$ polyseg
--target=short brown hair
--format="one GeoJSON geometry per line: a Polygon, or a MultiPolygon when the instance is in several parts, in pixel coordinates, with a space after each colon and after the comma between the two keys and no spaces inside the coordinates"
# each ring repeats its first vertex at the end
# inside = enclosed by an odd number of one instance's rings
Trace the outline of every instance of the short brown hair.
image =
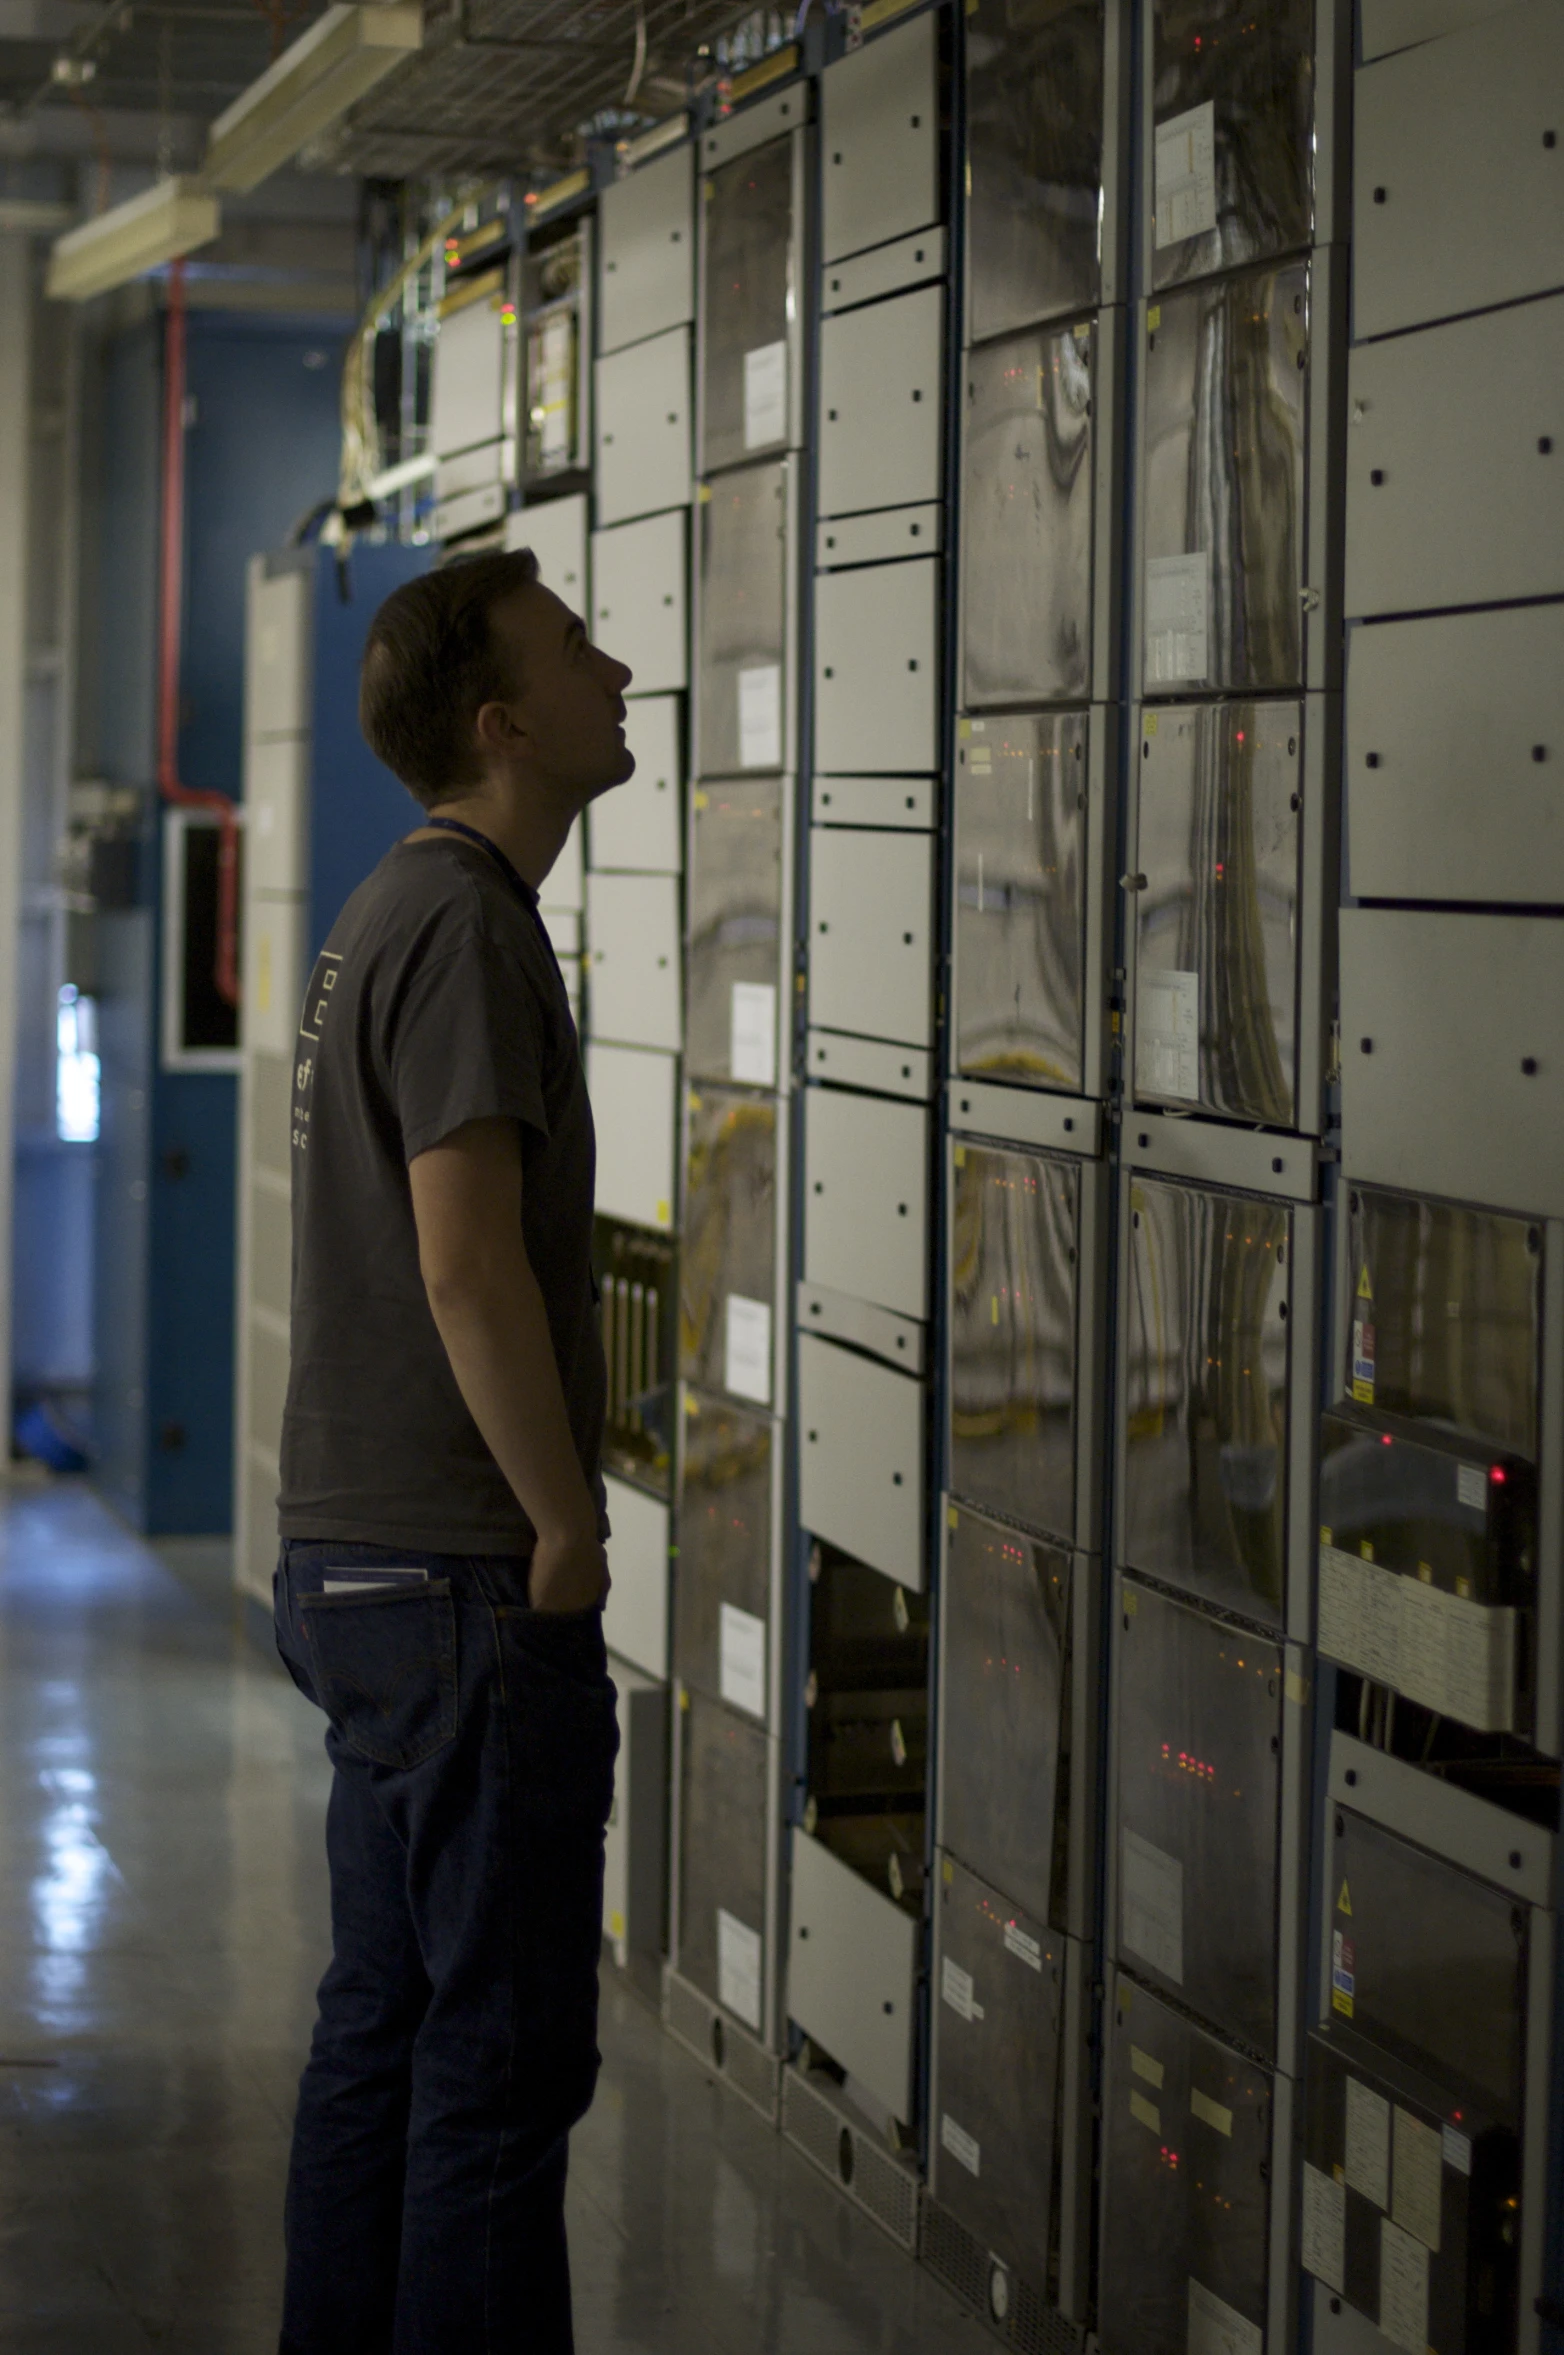
{"type": "Polygon", "coordinates": [[[475,777],[472,726],[483,703],[516,692],[490,631],[494,606],[538,579],[538,562],[530,549],[463,556],[403,584],[384,601],[371,623],[361,669],[359,711],[361,730],[371,749],[425,807],[461,792],[475,777]]]}

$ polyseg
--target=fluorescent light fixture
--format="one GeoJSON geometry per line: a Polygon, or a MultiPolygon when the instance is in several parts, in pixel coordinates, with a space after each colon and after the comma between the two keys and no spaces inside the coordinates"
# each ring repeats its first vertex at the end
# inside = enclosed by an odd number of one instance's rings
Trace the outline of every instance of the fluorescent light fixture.
{"type": "Polygon", "coordinates": [[[46,284],[46,294],[55,299],[86,300],[160,267],[217,238],[221,225],[219,205],[199,178],[175,176],[158,180],[151,188],[56,239],[52,247],[46,284]]]}
{"type": "Polygon", "coordinates": [[[393,0],[375,0],[373,5],[332,5],[211,125],[204,176],[210,185],[234,191],[250,191],[343,116],[352,105],[422,43],[422,7],[393,0]]]}

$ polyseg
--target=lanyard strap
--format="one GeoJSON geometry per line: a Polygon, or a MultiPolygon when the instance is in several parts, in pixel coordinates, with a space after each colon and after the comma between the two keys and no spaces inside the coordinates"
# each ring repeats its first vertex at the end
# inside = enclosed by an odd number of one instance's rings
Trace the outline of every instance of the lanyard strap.
{"type": "Polygon", "coordinates": [[[490,857],[526,908],[544,944],[561,986],[565,986],[557,955],[540,911],[537,896],[499,845],[478,829],[448,817],[430,815],[423,820],[426,826],[448,832],[474,843],[490,857]]]}

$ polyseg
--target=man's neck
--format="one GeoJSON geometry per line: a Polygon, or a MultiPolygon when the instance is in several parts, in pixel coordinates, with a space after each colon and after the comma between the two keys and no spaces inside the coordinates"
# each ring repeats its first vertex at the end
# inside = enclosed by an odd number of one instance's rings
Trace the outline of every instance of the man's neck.
{"type": "MultiPolygon", "coordinates": [[[[569,816],[561,823],[542,801],[522,803],[519,796],[502,795],[481,788],[463,795],[439,801],[430,812],[431,817],[450,819],[487,837],[507,858],[533,890],[539,890],[558,857],[573,821],[569,816]]],[[[430,829],[420,825],[405,839],[414,840],[428,838],[430,829]]]]}

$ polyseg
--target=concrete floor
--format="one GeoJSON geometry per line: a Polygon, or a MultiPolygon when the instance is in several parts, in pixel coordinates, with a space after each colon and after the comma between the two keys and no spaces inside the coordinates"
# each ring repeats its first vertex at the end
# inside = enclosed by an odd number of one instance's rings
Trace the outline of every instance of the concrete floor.
{"type": "MultiPolygon", "coordinates": [[[[238,1632],[220,1547],[140,1545],[79,1484],[0,1486],[0,2351],[39,2355],[273,2355],[281,2259],[279,2219],[288,2130],[327,1935],[322,1823],[327,1781],[317,1716],[238,1632]]],[[[580,2355],[977,2355],[994,2343],[802,2160],[676,2048],[610,1970],[605,1980],[600,2095],[572,2147],[571,2220],[580,2355]]]]}

